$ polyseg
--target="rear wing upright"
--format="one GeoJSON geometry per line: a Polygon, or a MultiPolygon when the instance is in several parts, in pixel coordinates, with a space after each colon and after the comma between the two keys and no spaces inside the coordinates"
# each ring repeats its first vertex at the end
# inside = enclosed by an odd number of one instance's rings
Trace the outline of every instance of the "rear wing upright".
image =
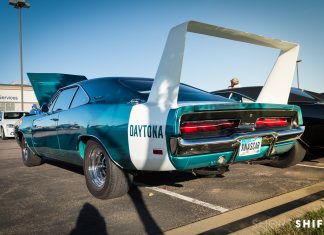
{"type": "Polygon", "coordinates": [[[189,21],[174,27],[170,31],[168,37],[155,78],[147,103],[157,103],[162,110],[168,107],[176,107],[177,103],[185,44],[187,32],[197,33],[221,38],[249,43],[272,48],[280,49],[280,53],[256,101],[260,103],[270,103],[285,104],[287,103],[293,79],[299,49],[299,45],[295,43],[289,42],[231,29],[221,27],[194,21],[189,21]]]}

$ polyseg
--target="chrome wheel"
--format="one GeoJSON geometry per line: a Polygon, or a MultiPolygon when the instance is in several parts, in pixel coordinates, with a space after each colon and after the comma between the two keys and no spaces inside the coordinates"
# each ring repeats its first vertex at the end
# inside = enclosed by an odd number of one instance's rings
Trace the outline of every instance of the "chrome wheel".
{"type": "Polygon", "coordinates": [[[102,149],[98,147],[95,147],[91,152],[89,156],[89,160],[88,171],[91,178],[92,183],[98,188],[102,188],[104,186],[106,179],[107,172],[106,171],[107,167],[106,166],[106,158],[104,153],[102,149]]]}
{"type": "Polygon", "coordinates": [[[106,152],[104,147],[97,141],[93,139],[87,140],[84,156],[84,173],[87,187],[90,193],[97,198],[102,199],[109,199],[119,197],[127,193],[128,192],[133,179],[132,175],[131,175],[120,168],[111,160],[108,152],[106,152]]]}

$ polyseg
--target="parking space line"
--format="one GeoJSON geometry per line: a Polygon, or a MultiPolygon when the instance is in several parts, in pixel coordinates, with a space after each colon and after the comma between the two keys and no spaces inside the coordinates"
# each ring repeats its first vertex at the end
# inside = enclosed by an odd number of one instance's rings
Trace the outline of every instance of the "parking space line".
{"type": "Polygon", "coordinates": [[[306,167],[315,168],[324,169],[324,167],[320,166],[316,166],[303,164],[297,164],[298,166],[302,166],[306,167]]]}
{"type": "Polygon", "coordinates": [[[222,213],[227,212],[228,210],[228,209],[205,202],[192,198],[186,196],[170,191],[156,187],[145,187],[145,188],[159,192],[182,200],[196,204],[210,209],[218,211],[222,213]]]}

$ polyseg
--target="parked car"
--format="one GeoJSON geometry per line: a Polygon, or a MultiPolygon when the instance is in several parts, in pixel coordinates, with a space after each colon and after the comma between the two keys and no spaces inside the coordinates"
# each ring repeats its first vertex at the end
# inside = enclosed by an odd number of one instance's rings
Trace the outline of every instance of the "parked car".
{"type": "Polygon", "coordinates": [[[26,112],[12,111],[0,111],[0,131],[2,140],[3,140],[10,137],[13,138],[14,136],[14,125],[20,118],[26,114],[27,114],[26,112]]]}
{"type": "MultiPolygon", "coordinates": [[[[271,157],[274,153],[282,155],[291,162],[287,166],[300,161],[300,146],[295,145],[295,141],[303,132],[300,109],[296,106],[282,105],[240,104],[219,96],[215,96],[201,90],[185,85],[180,85],[179,100],[179,107],[168,110],[164,122],[156,113],[157,107],[146,102],[153,83],[153,79],[131,78],[119,78],[114,77],[82,81],[60,89],[53,97],[48,105],[43,105],[43,114],[23,117],[16,133],[18,142],[22,148],[23,163],[28,166],[40,165],[43,157],[52,158],[83,166],[88,188],[93,195],[99,198],[109,198],[119,196],[127,192],[131,179],[130,172],[137,170],[161,171],[180,170],[186,170],[214,166],[224,166],[234,162],[239,162],[271,157]],[[145,117],[147,122],[139,121],[139,116],[145,117]]],[[[40,78],[39,83],[44,82],[40,78]]]]}
{"type": "MultiPolygon", "coordinates": [[[[238,103],[221,96],[216,96],[202,90],[180,83],[180,79],[186,32],[192,32],[275,48],[281,51],[279,56],[283,56],[275,66],[277,72],[267,79],[273,82],[264,89],[264,99],[269,101],[269,93],[277,86],[278,74],[293,74],[294,64],[298,55],[298,44],[198,22],[190,21],[174,27],[170,31],[155,79],[119,77],[111,77],[86,80],[85,76],[78,76],[58,74],[28,74],[29,78],[42,109],[42,114],[23,117],[15,128],[16,138],[22,150],[22,158],[25,166],[35,166],[42,163],[43,158],[47,157],[83,166],[87,187],[94,196],[101,199],[118,197],[128,192],[132,179],[132,173],[139,171],[161,171],[184,170],[195,171],[202,168],[214,169],[218,172],[224,171],[230,164],[247,161],[268,160],[275,167],[289,167],[301,161],[305,150],[297,141],[304,131],[300,107],[283,104],[238,103]]],[[[281,97],[276,97],[283,103],[293,77],[281,81],[281,97]]]]}
{"type": "MultiPolygon", "coordinates": [[[[291,88],[291,92],[289,98],[288,103],[292,105],[297,105],[301,108],[303,116],[303,122],[305,126],[305,131],[300,140],[301,142],[311,153],[316,154],[319,152],[324,152],[324,99],[321,98],[321,94],[314,92],[306,90],[295,88],[291,88]]],[[[232,89],[228,89],[216,91],[211,93],[235,100],[241,102],[255,102],[262,88],[261,86],[257,86],[253,87],[244,87],[232,89]]]]}

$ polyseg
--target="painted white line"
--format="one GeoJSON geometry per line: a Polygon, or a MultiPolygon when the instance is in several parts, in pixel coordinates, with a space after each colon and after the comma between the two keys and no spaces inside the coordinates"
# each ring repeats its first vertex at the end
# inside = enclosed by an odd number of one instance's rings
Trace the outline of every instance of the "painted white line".
{"type": "Polygon", "coordinates": [[[145,187],[148,189],[156,191],[161,193],[166,194],[173,197],[196,204],[202,206],[206,207],[210,209],[218,211],[222,213],[223,213],[229,210],[228,209],[205,202],[192,198],[186,196],[173,192],[156,187],[145,187]]]}
{"type": "Polygon", "coordinates": [[[324,169],[324,167],[320,166],[316,166],[303,164],[298,164],[296,165],[301,166],[313,168],[317,168],[324,169]]]}

